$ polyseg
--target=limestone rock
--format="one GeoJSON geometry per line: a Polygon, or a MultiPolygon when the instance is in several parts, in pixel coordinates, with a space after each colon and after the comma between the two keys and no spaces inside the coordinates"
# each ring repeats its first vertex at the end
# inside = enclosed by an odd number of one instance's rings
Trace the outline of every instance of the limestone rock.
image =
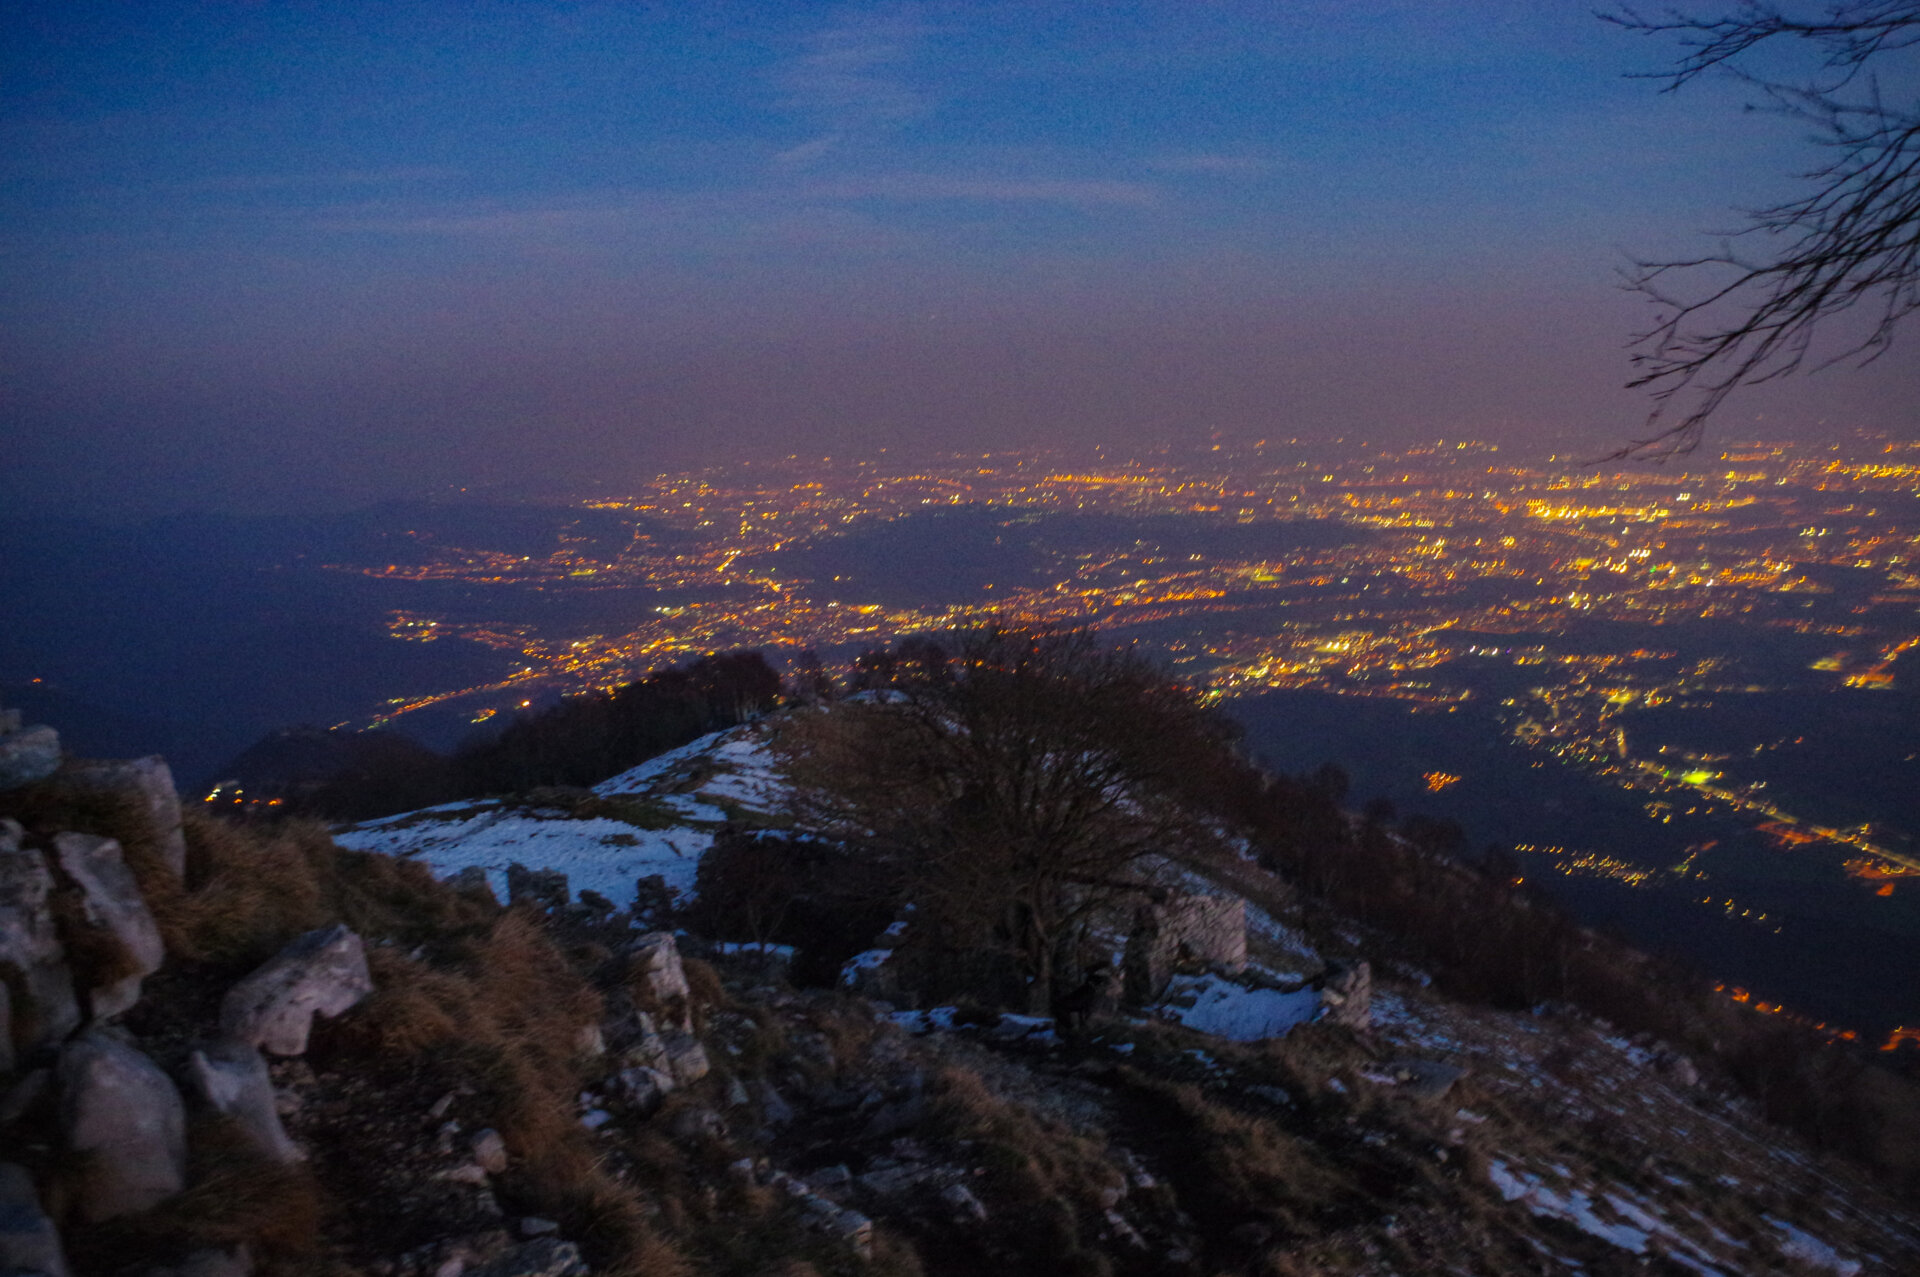
{"type": "Polygon", "coordinates": [[[615,1085],[627,1104],[643,1115],[649,1115],[658,1109],[676,1085],[671,1075],[648,1066],[635,1066],[621,1070],[614,1078],[615,1085]]]}
{"type": "Polygon", "coordinates": [[[475,1162],[490,1174],[499,1174],[505,1171],[508,1165],[508,1152],[504,1140],[497,1131],[490,1127],[475,1133],[470,1142],[470,1146],[475,1162]]]}
{"type": "Polygon", "coordinates": [[[673,933],[661,931],[644,934],[634,942],[631,950],[635,992],[645,1008],[668,1027],[686,1032],[692,1030],[691,992],[673,933]]]}
{"type": "Polygon", "coordinates": [[[60,1237],[52,1221],[42,1209],[33,1180],[23,1167],[10,1163],[0,1163],[0,1273],[28,1275],[32,1277],[67,1277],[68,1270],[60,1237]]]}
{"type": "Polygon", "coordinates": [[[54,790],[79,796],[101,796],[120,800],[137,816],[163,861],[177,878],[184,876],[186,851],[179,798],[169,765],[162,756],[154,755],[130,760],[71,760],[48,779],[54,790]]]}
{"type": "Polygon", "coordinates": [[[374,990],[361,938],[342,923],[302,935],[230,990],[221,1004],[221,1033],[281,1057],[304,1054],[315,1013],[331,1018],[347,1011],[374,990]]]}
{"type": "Polygon", "coordinates": [[[193,1052],[188,1063],[189,1080],[200,1099],[217,1112],[233,1120],[257,1150],[270,1160],[286,1165],[301,1160],[303,1154],[287,1135],[280,1119],[275,1091],[264,1059],[256,1048],[241,1041],[225,1040],[193,1052]]]}
{"type": "Polygon", "coordinates": [[[19,846],[19,826],[10,821],[0,823],[0,970],[7,984],[11,1042],[16,1058],[59,1044],[78,1026],[81,1018],[63,948],[48,901],[55,881],[41,852],[19,846]]]}
{"type": "Polygon", "coordinates": [[[51,727],[34,725],[0,735],[0,790],[14,789],[43,779],[57,770],[60,762],[60,746],[57,732],[51,727]]]}
{"type": "Polygon", "coordinates": [[[690,1034],[674,1033],[663,1037],[666,1052],[667,1070],[679,1085],[688,1085],[706,1076],[710,1070],[710,1061],[701,1043],[690,1034]]]}
{"type": "Polygon", "coordinates": [[[1369,962],[1362,961],[1351,964],[1334,963],[1321,986],[1321,1001],[1325,1009],[1323,1017],[1326,1022],[1341,1025],[1356,1030],[1365,1030],[1371,1027],[1371,970],[1369,962]]]}
{"type": "Polygon", "coordinates": [[[63,1133],[69,1149],[86,1159],[90,1171],[76,1201],[81,1219],[95,1223],[146,1209],[182,1190],[186,1180],[185,1105],[170,1078],[144,1054],[109,1030],[95,1027],[65,1045],[57,1065],[63,1133]]]}
{"type": "Polygon", "coordinates": [[[93,1017],[97,1019],[119,1015],[137,1003],[143,979],[159,969],[166,955],[160,931],[116,840],[82,833],[64,832],[54,836],[54,855],[61,870],[80,888],[86,922],[110,935],[128,967],[106,983],[88,991],[93,1017]]]}

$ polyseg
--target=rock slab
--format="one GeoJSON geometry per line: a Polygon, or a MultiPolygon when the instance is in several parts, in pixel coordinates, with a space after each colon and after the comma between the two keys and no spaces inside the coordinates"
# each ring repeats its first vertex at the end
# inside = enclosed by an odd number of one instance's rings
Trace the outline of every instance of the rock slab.
{"type": "Polygon", "coordinates": [[[34,849],[21,847],[18,824],[0,821],[0,969],[7,985],[12,1054],[20,1059],[46,1047],[56,1046],[79,1026],[81,1018],[63,948],[49,903],[55,881],[43,855],[34,849]]]}
{"type": "Polygon", "coordinates": [[[349,1010],[374,990],[361,938],[342,923],[301,935],[263,966],[236,984],[222,1001],[221,1034],[281,1057],[305,1054],[315,1013],[330,1018],[349,1010]]]}
{"type": "Polygon", "coordinates": [[[257,1151],[273,1162],[288,1164],[301,1160],[301,1152],[287,1135],[278,1111],[275,1091],[264,1059],[254,1046],[235,1040],[222,1040],[192,1053],[188,1063],[189,1080],[199,1099],[216,1112],[231,1119],[257,1151]]]}
{"type": "Polygon", "coordinates": [[[56,1070],[61,1102],[61,1124],[67,1147],[86,1161],[87,1173],[76,1202],[80,1218],[93,1224],[150,1208],[184,1188],[187,1165],[186,1116],[182,1098],[169,1077],[143,1053],[110,1030],[95,1026],[62,1048],[56,1070]]]}
{"type": "Polygon", "coordinates": [[[61,871],[80,889],[86,923],[110,935],[124,962],[116,965],[114,976],[88,992],[93,1017],[97,1019],[120,1015],[138,1002],[143,978],[160,969],[166,955],[161,933],[117,841],[84,833],[64,832],[54,836],[54,857],[61,871]]]}

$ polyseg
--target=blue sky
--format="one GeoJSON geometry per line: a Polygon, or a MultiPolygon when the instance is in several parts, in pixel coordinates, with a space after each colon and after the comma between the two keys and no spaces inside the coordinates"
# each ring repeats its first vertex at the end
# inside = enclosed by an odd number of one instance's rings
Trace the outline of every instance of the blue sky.
{"type": "MultiPolygon", "coordinates": [[[[1675,97],[1624,74],[1663,66],[1669,49],[1605,26],[1581,3],[720,4],[529,3],[7,4],[0,237],[6,463],[0,498],[146,509],[423,491],[448,484],[580,484],[717,461],[799,452],[1176,442],[1212,433],[1622,439],[1639,425],[1645,401],[1619,388],[1641,304],[1613,286],[1626,254],[1686,251],[1744,207],[1783,197],[1811,157],[1792,123],[1743,112],[1737,86],[1702,83],[1675,97]]],[[[1864,373],[1831,372],[1735,401],[1724,428],[1777,433],[1820,421],[1911,429],[1920,395],[1909,346],[1864,373]]]]}

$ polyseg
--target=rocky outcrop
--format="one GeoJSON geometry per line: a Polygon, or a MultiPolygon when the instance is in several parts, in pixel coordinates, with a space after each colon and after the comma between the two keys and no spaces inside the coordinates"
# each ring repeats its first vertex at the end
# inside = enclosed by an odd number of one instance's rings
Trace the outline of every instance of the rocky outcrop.
{"type": "Polygon", "coordinates": [[[117,1016],[137,1003],[143,979],[161,968],[166,953],[160,931],[116,840],[81,833],[65,832],[53,836],[54,856],[59,869],[79,889],[85,923],[107,936],[113,957],[107,969],[93,973],[101,982],[87,991],[93,1019],[117,1016]]]}
{"type": "Polygon", "coordinates": [[[635,940],[630,950],[632,979],[635,997],[642,1009],[648,1013],[665,1029],[691,1032],[693,1025],[690,990],[675,938],[671,932],[649,932],[635,940]]]}
{"type": "Polygon", "coordinates": [[[0,977],[7,989],[9,1048],[5,1052],[9,1064],[61,1043],[80,1024],[81,1016],[50,901],[55,881],[41,852],[21,846],[20,826],[9,820],[0,820],[0,977]]]}
{"type": "Polygon", "coordinates": [[[75,1206],[82,1219],[94,1224],[150,1208],[185,1187],[187,1164],[185,1105],[172,1081],[153,1061],[110,1029],[95,1027],[64,1045],[57,1066],[62,1131],[67,1146],[88,1169],[75,1206]]]}
{"type": "Polygon", "coordinates": [[[304,934],[229,991],[221,1006],[221,1030],[223,1035],[279,1056],[297,1056],[305,1053],[314,1015],[332,1018],[351,1008],[373,991],[362,939],[342,923],[304,934]]]}
{"type": "Polygon", "coordinates": [[[23,1277],[67,1277],[68,1270],[60,1237],[52,1221],[43,1210],[33,1180],[24,1167],[10,1163],[0,1163],[0,1273],[19,1274],[23,1277]]]}
{"type": "Polygon", "coordinates": [[[264,1059],[256,1048],[241,1041],[224,1040],[195,1051],[188,1061],[188,1078],[198,1097],[208,1108],[232,1120],[256,1150],[271,1161],[286,1164],[300,1160],[303,1154],[287,1135],[278,1113],[275,1091],[264,1059]]]}
{"type": "Polygon", "coordinates": [[[184,876],[186,851],[180,803],[171,771],[163,756],[154,755],[130,760],[71,760],[46,779],[51,794],[74,800],[105,800],[115,804],[137,822],[140,835],[153,847],[158,856],[177,879],[184,876]]]}

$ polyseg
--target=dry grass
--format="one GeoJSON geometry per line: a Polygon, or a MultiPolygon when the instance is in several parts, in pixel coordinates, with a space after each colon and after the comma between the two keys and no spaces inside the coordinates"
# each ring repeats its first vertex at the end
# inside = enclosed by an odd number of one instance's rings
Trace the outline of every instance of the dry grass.
{"type": "Polygon", "coordinates": [[[1315,1231],[1314,1215],[1352,1189],[1346,1178],[1331,1168],[1313,1146],[1289,1135],[1268,1121],[1243,1115],[1207,1099],[1197,1088],[1122,1070],[1123,1084],[1140,1109],[1142,1120],[1158,1133],[1159,1152],[1173,1179],[1182,1205],[1199,1219],[1205,1231],[1220,1236],[1243,1224],[1266,1225],[1291,1236],[1305,1236],[1315,1231]]]}
{"type": "Polygon", "coordinates": [[[993,1217],[997,1239],[1061,1271],[1086,1271],[1102,1262],[1097,1250],[1102,1190],[1121,1188],[1125,1182],[1101,1143],[992,1095],[977,1074],[951,1067],[938,1073],[931,1088],[930,1129],[950,1139],[976,1142],[988,1173],[981,1187],[993,1217]]]}

